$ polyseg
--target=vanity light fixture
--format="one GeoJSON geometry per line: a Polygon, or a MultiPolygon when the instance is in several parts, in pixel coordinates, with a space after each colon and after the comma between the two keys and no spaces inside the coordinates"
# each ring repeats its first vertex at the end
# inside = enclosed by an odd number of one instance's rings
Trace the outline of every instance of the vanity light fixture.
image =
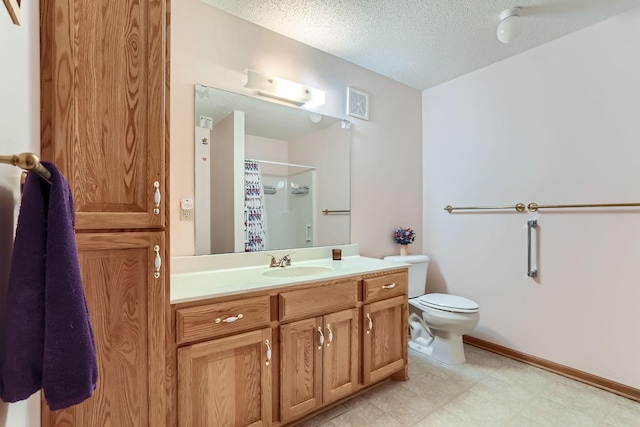
{"type": "Polygon", "coordinates": [[[279,77],[271,76],[247,68],[247,82],[244,87],[256,90],[261,95],[288,102],[296,105],[317,106],[324,105],[326,101],[326,95],[325,91],[284,79],[279,77]]]}
{"type": "Polygon", "coordinates": [[[497,29],[497,37],[500,42],[507,44],[512,42],[519,37],[523,30],[523,23],[519,15],[521,11],[521,7],[514,7],[505,10],[500,13],[499,17],[501,21],[497,29]]]}

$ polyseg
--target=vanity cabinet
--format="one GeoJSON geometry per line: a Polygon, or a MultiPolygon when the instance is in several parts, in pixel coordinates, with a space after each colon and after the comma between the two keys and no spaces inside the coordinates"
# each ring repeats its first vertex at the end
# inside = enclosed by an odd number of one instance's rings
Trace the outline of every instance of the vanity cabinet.
{"type": "Polygon", "coordinates": [[[177,359],[177,415],[174,424],[180,427],[193,427],[221,425],[242,426],[277,426],[292,425],[299,420],[348,397],[387,378],[407,380],[407,269],[396,269],[331,280],[321,280],[264,290],[182,303],[173,305],[177,359]]]}
{"type": "Polygon", "coordinates": [[[281,413],[283,422],[296,419],[322,405],[344,397],[354,392],[358,385],[358,309],[354,308],[318,317],[301,320],[280,326],[281,346],[281,413]]]}
{"type": "Polygon", "coordinates": [[[406,273],[394,273],[368,277],[363,280],[363,300],[365,304],[362,309],[363,329],[363,383],[369,384],[394,374],[396,379],[407,379],[408,375],[406,362],[408,347],[408,277],[406,273]]]}
{"type": "Polygon", "coordinates": [[[180,427],[229,426],[247,426],[258,427],[271,425],[271,368],[272,346],[271,329],[266,328],[190,345],[178,349],[178,422],[180,427]]]}
{"type": "Polygon", "coordinates": [[[363,380],[365,384],[375,382],[400,370],[405,366],[405,361],[407,341],[407,309],[406,297],[399,296],[393,298],[369,304],[363,306],[363,321],[364,325],[363,346],[363,380]]]}

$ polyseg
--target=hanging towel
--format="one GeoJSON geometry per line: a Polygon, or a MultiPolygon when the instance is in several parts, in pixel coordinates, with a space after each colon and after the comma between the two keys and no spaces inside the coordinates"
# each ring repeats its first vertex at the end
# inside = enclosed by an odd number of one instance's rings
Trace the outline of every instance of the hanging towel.
{"type": "Polygon", "coordinates": [[[96,347],[83,289],[74,229],[74,207],[70,187],[63,175],[50,162],[41,162],[51,173],[51,185],[33,173],[29,173],[24,187],[13,251],[7,296],[7,308],[4,316],[2,345],[0,349],[0,396],[6,403],[25,399],[42,388],[50,410],[62,409],[82,402],[93,394],[97,381],[96,347]]]}

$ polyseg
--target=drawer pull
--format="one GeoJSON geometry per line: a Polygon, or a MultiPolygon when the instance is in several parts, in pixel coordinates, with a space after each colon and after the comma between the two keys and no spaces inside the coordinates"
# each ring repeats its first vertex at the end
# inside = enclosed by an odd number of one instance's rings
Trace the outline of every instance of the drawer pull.
{"type": "Polygon", "coordinates": [[[368,320],[368,327],[366,331],[366,334],[368,334],[372,331],[373,327],[373,322],[371,318],[369,312],[368,314],[367,312],[366,317],[368,320]]]}
{"type": "Polygon", "coordinates": [[[243,314],[239,314],[236,316],[231,316],[224,319],[218,318],[215,319],[215,323],[218,324],[222,322],[228,323],[232,323],[238,320],[243,318],[243,314]]]}
{"type": "Polygon", "coordinates": [[[327,342],[326,347],[329,347],[333,339],[333,334],[331,329],[330,324],[326,324],[328,325],[326,326],[328,331],[328,338],[327,342]]]}
{"type": "Polygon", "coordinates": [[[264,342],[267,349],[266,352],[266,358],[265,365],[269,367],[270,363],[272,356],[272,351],[270,345],[270,343],[268,339],[266,339],[265,342],[264,342]]]}
{"type": "Polygon", "coordinates": [[[324,335],[321,327],[317,327],[317,331],[319,332],[319,339],[318,350],[322,349],[322,347],[324,343],[324,335]]]}
{"type": "Polygon", "coordinates": [[[382,289],[394,289],[396,287],[396,283],[390,283],[392,284],[384,285],[383,284],[382,289]]]}

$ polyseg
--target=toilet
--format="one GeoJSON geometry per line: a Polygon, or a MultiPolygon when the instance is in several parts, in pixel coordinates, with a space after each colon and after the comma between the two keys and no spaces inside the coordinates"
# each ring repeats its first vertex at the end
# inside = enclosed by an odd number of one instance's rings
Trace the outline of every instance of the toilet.
{"type": "Polygon", "coordinates": [[[410,264],[408,271],[409,285],[408,293],[409,301],[409,324],[411,331],[411,338],[409,344],[411,350],[430,357],[443,363],[453,365],[465,363],[465,359],[462,335],[469,333],[477,326],[479,319],[479,305],[470,299],[448,294],[436,293],[425,294],[425,288],[429,259],[426,255],[408,255],[406,256],[387,256],[385,260],[410,264]]]}

